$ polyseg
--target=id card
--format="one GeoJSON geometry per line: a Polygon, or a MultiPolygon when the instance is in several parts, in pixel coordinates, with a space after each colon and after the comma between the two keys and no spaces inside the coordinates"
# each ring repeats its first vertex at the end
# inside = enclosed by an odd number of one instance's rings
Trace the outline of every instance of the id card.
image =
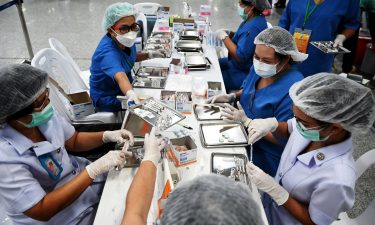
{"type": "Polygon", "coordinates": [[[307,48],[309,43],[309,40],[311,36],[312,31],[307,29],[305,29],[303,30],[299,28],[295,28],[295,31],[293,36],[297,46],[298,50],[302,53],[306,53],[307,52],[307,48]]]}
{"type": "Polygon", "coordinates": [[[58,180],[63,170],[63,169],[60,165],[53,157],[51,153],[47,153],[38,157],[39,160],[44,169],[46,170],[50,177],[54,180],[58,180]]]}

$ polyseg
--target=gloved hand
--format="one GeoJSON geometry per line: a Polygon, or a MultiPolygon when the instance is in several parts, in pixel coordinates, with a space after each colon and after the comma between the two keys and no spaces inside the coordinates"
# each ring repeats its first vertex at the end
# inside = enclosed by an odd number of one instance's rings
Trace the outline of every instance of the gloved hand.
{"type": "Polygon", "coordinates": [[[86,169],[90,177],[90,178],[94,179],[99,175],[109,171],[111,169],[117,166],[122,166],[125,162],[125,152],[121,151],[119,151],[113,150],[115,151],[110,151],[105,155],[90,164],[86,166],[86,169]]]}
{"type": "Polygon", "coordinates": [[[164,148],[166,144],[162,139],[158,139],[155,135],[156,130],[153,126],[149,135],[148,132],[145,136],[144,144],[145,154],[143,159],[142,162],[146,161],[150,161],[157,167],[159,161],[161,157],[161,150],[164,149],[164,148]]]}
{"type": "Polygon", "coordinates": [[[111,142],[115,142],[119,144],[125,143],[125,142],[129,141],[130,146],[133,146],[134,142],[134,137],[132,133],[130,131],[123,129],[124,130],[106,131],[104,132],[102,138],[103,142],[106,143],[111,142]]]}
{"type": "Polygon", "coordinates": [[[129,90],[126,92],[126,96],[128,97],[128,102],[133,101],[134,101],[135,104],[139,104],[140,102],[140,101],[137,95],[134,91],[135,90],[129,90]]]}
{"type": "Polygon", "coordinates": [[[248,144],[253,144],[257,141],[265,136],[270,132],[274,132],[277,128],[278,126],[278,122],[275,117],[271,117],[273,118],[261,119],[255,119],[251,121],[248,127],[248,144]]]}
{"type": "Polygon", "coordinates": [[[216,37],[220,40],[224,40],[227,36],[228,38],[228,34],[226,30],[224,29],[218,29],[215,33],[216,37]]]}
{"type": "Polygon", "coordinates": [[[167,54],[167,51],[163,49],[159,49],[157,50],[151,51],[153,50],[148,51],[148,57],[149,59],[156,58],[165,58],[167,54]]]}
{"type": "Polygon", "coordinates": [[[207,104],[220,103],[233,103],[235,101],[236,97],[237,96],[233,93],[229,94],[219,94],[212,97],[207,100],[206,101],[207,104]]]}
{"type": "Polygon", "coordinates": [[[261,169],[250,162],[248,162],[246,166],[246,171],[252,182],[256,185],[258,189],[266,193],[280,206],[284,204],[288,199],[289,198],[289,194],[282,186],[278,184],[274,178],[267,174],[262,170],[261,169]]]}
{"type": "Polygon", "coordinates": [[[337,48],[335,47],[343,46],[344,41],[346,40],[346,36],[342,34],[338,34],[335,39],[334,42],[334,43],[333,47],[337,48]]]}
{"type": "Polygon", "coordinates": [[[239,121],[243,123],[245,127],[248,127],[251,121],[251,119],[247,117],[239,101],[237,103],[238,109],[228,104],[225,104],[226,108],[223,109],[221,113],[221,116],[225,117],[226,119],[223,120],[228,120],[239,121]]]}

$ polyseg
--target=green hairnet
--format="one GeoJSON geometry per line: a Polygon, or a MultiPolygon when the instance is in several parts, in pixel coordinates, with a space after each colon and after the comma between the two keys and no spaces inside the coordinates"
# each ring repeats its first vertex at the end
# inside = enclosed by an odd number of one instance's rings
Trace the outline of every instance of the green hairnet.
{"type": "Polygon", "coordinates": [[[47,85],[48,79],[48,74],[44,71],[29,65],[21,64],[12,64],[0,68],[0,105],[1,103],[0,112],[0,125],[2,125],[6,122],[6,118],[11,115],[25,108],[34,102],[42,93],[45,89],[47,85]]]}
{"type": "Polygon", "coordinates": [[[112,26],[119,20],[124,17],[129,16],[137,16],[137,13],[133,5],[129,3],[125,2],[118,2],[120,3],[115,3],[107,7],[103,18],[102,27],[103,31],[106,31],[112,26]]]}
{"type": "Polygon", "coordinates": [[[353,132],[366,133],[375,121],[375,98],[370,89],[344,77],[339,76],[335,74],[325,73],[320,73],[306,78],[294,84],[289,91],[290,96],[295,106],[297,107],[307,115],[315,119],[326,122],[339,124],[348,131],[353,132]]]}

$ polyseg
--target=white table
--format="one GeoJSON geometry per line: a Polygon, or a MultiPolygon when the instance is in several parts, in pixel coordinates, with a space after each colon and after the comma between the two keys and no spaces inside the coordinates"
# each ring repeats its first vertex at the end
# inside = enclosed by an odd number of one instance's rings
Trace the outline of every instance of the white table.
{"type": "MultiPolygon", "coordinates": [[[[119,171],[113,170],[109,172],[100,202],[95,220],[94,225],[116,225],[121,224],[122,219],[125,209],[125,199],[132,180],[137,170],[136,168],[125,168],[119,171]]],[[[212,149],[202,148],[198,132],[199,123],[195,118],[193,114],[190,114],[180,123],[187,124],[193,128],[189,133],[198,147],[197,162],[190,165],[178,168],[179,175],[181,176],[182,182],[189,180],[197,176],[210,173],[210,161],[212,152],[235,153],[246,154],[246,150],[244,147],[212,149]]],[[[208,81],[218,81],[223,83],[221,72],[215,50],[214,48],[204,48],[205,55],[211,60],[212,64],[211,68],[205,71],[199,71],[189,72],[190,77],[199,76],[204,77],[208,81]]],[[[159,164],[154,196],[148,217],[148,224],[151,224],[155,221],[157,213],[157,199],[159,199],[164,185],[164,177],[161,164],[159,164]]],[[[141,96],[151,96],[155,98],[160,98],[160,89],[137,89],[136,92],[141,96]]],[[[256,186],[252,186],[254,198],[261,209],[264,224],[268,224],[263,209],[256,186]]],[[[180,126],[176,125],[167,130],[164,134],[167,136],[172,134],[174,130],[185,129],[180,126]]],[[[139,196],[140,201],[142,201],[142,196],[139,196]]],[[[224,85],[222,85],[224,90],[224,85]]]]}

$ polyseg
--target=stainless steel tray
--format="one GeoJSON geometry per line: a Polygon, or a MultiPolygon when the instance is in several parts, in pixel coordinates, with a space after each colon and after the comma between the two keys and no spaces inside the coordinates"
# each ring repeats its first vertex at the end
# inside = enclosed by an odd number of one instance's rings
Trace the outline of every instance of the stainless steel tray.
{"type": "Polygon", "coordinates": [[[149,67],[141,66],[137,71],[135,75],[138,76],[143,77],[147,77],[151,76],[156,77],[167,77],[169,69],[165,67],[149,67]]]}
{"type": "Polygon", "coordinates": [[[202,53],[194,52],[186,52],[185,55],[185,62],[187,66],[190,70],[204,70],[210,67],[211,63],[202,53]]]}
{"type": "Polygon", "coordinates": [[[186,29],[188,30],[184,30],[180,32],[180,40],[195,40],[199,41],[201,40],[199,34],[199,32],[195,29],[186,29]]]}
{"type": "Polygon", "coordinates": [[[211,173],[215,173],[216,174],[225,176],[236,181],[242,182],[246,184],[250,184],[250,180],[246,172],[246,164],[248,160],[247,159],[246,155],[242,154],[236,154],[216,153],[212,153],[211,158],[211,173]]]}
{"type": "Polygon", "coordinates": [[[160,89],[164,89],[166,84],[166,79],[168,78],[164,77],[151,76],[145,77],[135,76],[133,82],[132,81],[132,86],[138,88],[147,88],[160,89]]]}
{"type": "Polygon", "coordinates": [[[247,145],[247,135],[245,130],[241,122],[219,122],[217,123],[210,123],[200,124],[200,135],[201,141],[203,146],[207,148],[230,147],[238,147],[247,145]]]}
{"type": "Polygon", "coordinates": [[[198,121],[221,120],[222,120],[220,110],[221,112],[222,104],[195,104],[193,107],[193,109],[195,116],[198,121]]]}
{"type": "MultiPolygon", "coordinates": [[[[173,109],[169,107],[157,100],[150,98],[145,100],[141,103],[137,105],[133,106],[129,108],[129,112],[136,115],[149,124],[155,127],[159,128],[159,130],[164,130],[172,126],[185,118],[185,116],[173,109]]],[[[140,133],[145,133],[141,131],[144,130],[146,126],[141,124],[136,130],[140,130],[140,133]]],[[[128,123],[132,123],[134,121],[127,121],[128,123]]]]}
{"type": "Polygon", "coordinates": [[[188,40],[181,40],[176,43],[176,48],[178,51],[185,52],[201,52],[202,50],[202,45],[200,41],[188,40]]]}
{"type": "Polygon", "coordinates": [[[336,48],[334,46],[333,48],[334,42],[332,41],[316,41],[314,42],[310,42],[313,46],[317,48],[323,52],[327,54],[342,54],[349,53],[351,52],[347,49],[341,46],[336,48]]]}

